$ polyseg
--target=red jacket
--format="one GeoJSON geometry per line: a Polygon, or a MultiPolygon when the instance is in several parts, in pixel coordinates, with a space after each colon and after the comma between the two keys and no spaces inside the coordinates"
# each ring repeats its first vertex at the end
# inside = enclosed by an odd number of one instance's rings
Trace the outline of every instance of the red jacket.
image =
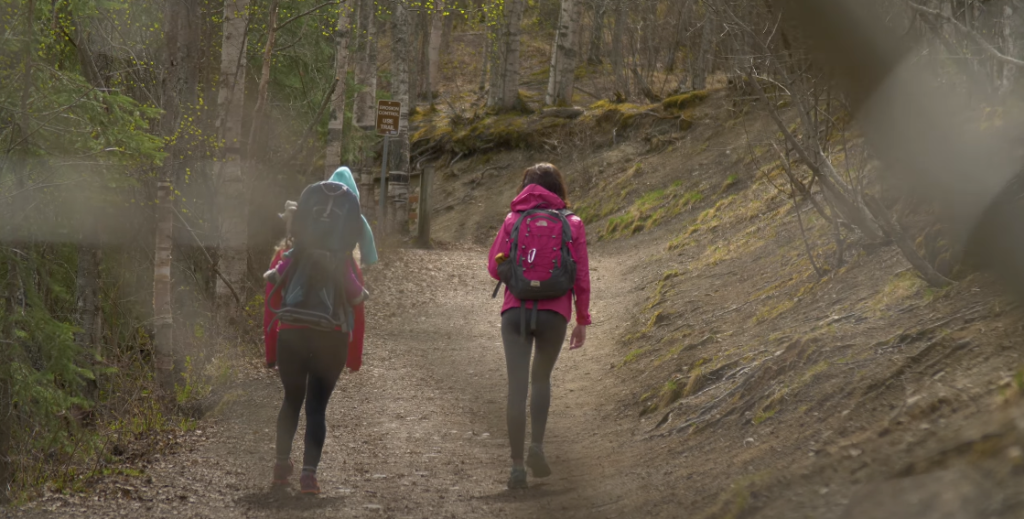
{"type": "MultiPolygon", "coordinates": [[[[575,296],[576,324],[581,325],[591,325],[591,318],[589,310],[590,296],[590,277],[585,228],[582,220],[574,215],[567,217],[572,233],[570,251],[577,267],[576,279],[573,291],[559,298],[539,301],[537,310],[551,310],[560,313],[568,322],[571,318],[573,307],[573,293],[575,296]]],[[[566,207],[564,201],[556,195],[540,186],[533,184],[526,187],[511,203],[511,211],[506,218],[490,250],[488,258],[488,270],[492,278],[499,279],[495,257],[500,253],[510,256],[512,229],[521,212],[534,208],[561,209],[566,207]]],[[[502,311],[520,307],[522,303],[509,292],[506,287],[502,311]]]]}
{"type": "MultiPolygon", "coordinates": [[[[265,347],[265,359],[268,367],[276,364],[278,334],[281,323],[275,322],[271,328],[270,324],[274,317],[273,309],[280,308],[282,297],[282,291],[278,290],[271,295],[274,285],[267,282],[265,294],[265,298],[269,298],[264,309],[263,327],[265,347]]],[[[350,338],[346,365],[353,371],[361,369],[365,329],[365,318],[364,305],[360,304],[354,308],[354,328],[350,338]]],[[[279,250],[275,254],[270,266],[273,270],[282,259],[283,250],[279,250]]],[[[354,269],[359,281],[363,283],[362,273],[356,263],[354,269]]]]}

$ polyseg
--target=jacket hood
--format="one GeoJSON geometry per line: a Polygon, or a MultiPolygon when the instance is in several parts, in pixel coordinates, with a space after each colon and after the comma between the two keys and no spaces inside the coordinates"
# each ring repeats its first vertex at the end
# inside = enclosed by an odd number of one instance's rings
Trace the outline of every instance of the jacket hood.
{"type": "Polygon", "coordinates": [[[330,178],[329,181],[343,184],[351,191],[355,194],[358,201],[359,197],[359,192],[353,176],[349,168],[342,166],[336,170],[330,178]]]}
{"type": "Polygon", "coordinates": [[[537,208],[558,210],[566,207],[565,202],[555,194],[537,184],[532,184],[525,187],[522,191],[511,203],[511,210],[515,212],[522,212],[528,210],[537,208]]]}

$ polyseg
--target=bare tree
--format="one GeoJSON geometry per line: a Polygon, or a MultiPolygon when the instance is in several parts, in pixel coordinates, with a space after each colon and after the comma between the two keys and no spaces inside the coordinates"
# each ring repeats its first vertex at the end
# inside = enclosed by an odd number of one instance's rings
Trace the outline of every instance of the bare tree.
{"type": "Polygon", "coordinates": [[[552,56],[549,75],[549,80],[545,102],[549,105],[571,105],[574,85],[576,58],[575,42],[578,26],[580,6],[577,0],[562,0],[559,24],[552,50],[552,56]]]}
{"type": "Polygon", "coordinates": [[[214,178],[219,226],[218,263],[216,267],[221,275],[216,280],[216,301],[221,317],[227,317],[240,307],[237,292],[244,286],[247,273],[247,241],[248,233],[246,196],[242,174],[241,143],[244,107],[246,58],[245,54],[247,35],[249,0],[225,0],[219,83],[218,88],[218,123],[219,137],[222,143],[222,157],[215,167],[214,178]]]}
{"type": "Polygon", "coordinates": [[[355,71],[355,81],[356,93],[353,111],[353,116],[357,126],[363,129],[373,128],[374,122],[374,104],[376,96],[377,64],[377,28],[376,5],[375,0],[361,0],[359,10],[359,34],[356,49],[358,56],[355,71]]]}
{"type": "Polygon", "coordinates": [[[587,63],[593,65],[603,64],[604,38],[604,24],[609,4],[611,0],[591,0],[591,7],[592,19],[591,38],[587,53],[587,63]]]}
{"type": "Polygon", "coordinates": [[[623,51],[625,43],[625,38],[627,29],[628,15],[627,0],[615,0],[615,12],[614,25],[611,44],[613,74],[614,78],[614,89],[616,93],[616,97],[625,100],[629,95],[629,82],[625,70],[625,56],[623,51]]]}
{"type": "Polygon", "coordinates": [[[489,108],[499,110],[510,110],[515,109],[520,101],[519,94],[519,76],[521,33],[521,27],[524,8],[524,0],[503,0],[500,6],[496,8],[499,18],[496,34],[496,49],[495,58],[490,68],[490,89],[487,104],[489,108]]]}
{"type": "Polygon", "coordinates": [[[429,65],[428,70],[427,93],[431,102],[435,93],[439,89],[440,75],[440,56],[441,52],[442,35],[444,28],[445,8],[445,4],[443,0],[434,0],[434,8],[430,15],[431,17],[430,33],[428,49],[428,59],[429,65]]]}
{"type": "Polygon", "coordinates": [[[342,164],[343,135],[348,71],[350,35],[350,14],[352,10],[352,3],[356,0],[343,0],[339,8],[337,26],[335,34],[335,71],[334,78],[335,86],[332,98],[324,163],[325,167],[324,178],[329,178],[342,164]]]}
{"type": "Polygon", "coordinates": [[[409,121],[410,100],[409,81],[410,35],[411,23],[409,12],[400,0],[395,2],[392,19],[392,59],[393,63],[392,92],[393,98],[402,103],[399,124],[399,134],[394,140],[390,159],[391,167],[391,176],[397,181],[389,182],[388,188],[392,215],[388,220],[401,235],[408,232],[408,177],[410,168],[409,121]]]}
{"type": "Polygon", "coordinates": [[[173,396],[175,377],[174,367],[176,351],[173,339],[173,329],[171,260],[173,247],[174,209],[173,180],[180,177],[183,170],[184,153],[183,144],[175,137],[181,125],[185,107],[193,105],[197,94],[198,32],[198,22],[193,16],[200,8],[198,0],[167,2],[164,13],[165,62],[161,82],[162,106],[164,110],[160,123],[161,133],[171,141],[167,148],[168,156],[161,170],[157,187],[153,301],[153,333],[152,337],[157,381],[168,398],[173,396]]]}

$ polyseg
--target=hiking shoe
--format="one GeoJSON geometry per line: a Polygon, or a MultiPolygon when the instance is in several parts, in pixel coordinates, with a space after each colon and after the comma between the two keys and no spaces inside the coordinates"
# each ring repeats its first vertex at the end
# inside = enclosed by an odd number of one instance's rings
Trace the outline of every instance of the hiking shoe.
{"type": "Polygon", "coordinates": [[[533,477],[540,478],[544,478],[549,476],[553,473],[546,461],[542,448],[538,445],[531,444],[528,453],[525,464],[531,470],[533,477]]]}
{"type": "Polygon", "coordinates": [[[289,479],[293,472],[293,464],[291,460],[288,460],[287,463],[281,462],[276,462],[273,471],[273,477],[272,486],[290,486],[289,479]]]}
{"type": "Polygon", "coordinates": [[[528,488],[526,468],[513,467],[508,481],[507,486],[510,489],[524,489],[528,488]]]}
{"type": "Polygon", "coordinates": [[[300,477],[300,493],[306,495],[316,495],[320,493],[320,488],[315,473],[303,472],[300,477]]]}

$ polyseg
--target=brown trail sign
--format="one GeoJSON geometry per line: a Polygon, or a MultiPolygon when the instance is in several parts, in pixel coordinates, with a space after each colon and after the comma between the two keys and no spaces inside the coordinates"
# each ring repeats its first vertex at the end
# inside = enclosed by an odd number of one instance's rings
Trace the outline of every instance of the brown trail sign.
{"type": "Polygon", "coordinates": [[[399,133],[400,117],[402,104],[398,101],[391,101],[381,100],[378,101],[376,121],[376,131],[379,135],[390,136],[397,136],[399,133]]]}

